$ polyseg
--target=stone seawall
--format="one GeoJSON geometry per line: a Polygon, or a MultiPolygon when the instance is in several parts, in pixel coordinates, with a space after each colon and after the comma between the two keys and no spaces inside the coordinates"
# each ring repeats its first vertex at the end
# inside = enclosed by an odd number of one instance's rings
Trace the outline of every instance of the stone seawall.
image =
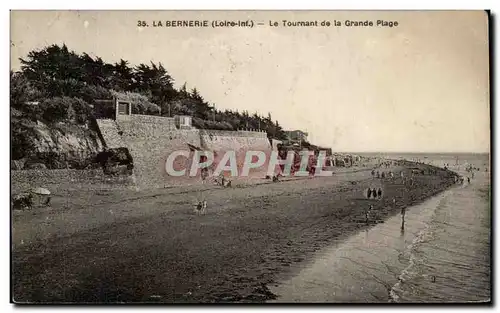
{"type": "MultiPolygon", "coordinates": [[[[235,151],[238,170],[240,176],[247,151],[263,151],[266,157],[266,163],[257,169],[250,169],[249,178],[266,178],[268,163],[272,148],[265,132],[257,131],[232,131],[185,129],[176,129],[173,118],[167,118],[154,116],[132,115],[122,119],[118,119],[115,123],[103,122],[98,123],[103,137],[105,141],[111,141],[111,145],[122,145],[128,148],[134,160],[134,171],[138,188],[161,188],[171,186],[201,183],[200,170],[195,177],[190,176],[190,170],[194,155],[196,150],[210,151],[214,152],[215,160],[212,169],[216,167],[227,151],[235,151]],[[185,175],[175,177],[167,174],[166,165],[168,157],[175,151],[189,151],[189,157],[177,156],[174,160],[173,167],[176,171],[186,169],[185,175]]],[[[231,172],[224,172],[225,176],[229,176],[231,172]]],[[[254,157],[251,162],[256,162],[258,158],[254,157]]]]}
{"type": "MultiPolygon", "coordinates": [[[[231,132],[219,132],[215,134],[211,131],[201,133],[201,142],[204,149],[215,152],[214,164],[217,166],[227,151],[234,151],[235,153],[238,175],[242,175],[243,165],[249,151],[253,151],[264,152],[265,158],[264,164],[257,168],[249,170],[248,178],[265,178],[267,171],[272,148],[265,132],[247,132],[243,131],[231,132]]],[[[252,164],[258,161],[258,156],[253,156],[251,160],[252,164]]],[[[224,172],[224,176],[229,176],[232,172],[224,172]]]]}
{"type": "MultiPolygon", "coordinates": [[[[137,181],[138,187],[145,187],[160,188],[168,186],[180,185],[196,183],[199,179],[198,177],[189,177],[186,170],[186,175],[179,177],[173,177],[168,174],[166,170],[166,165],[167,159],[174,151],[190,151],[189,144],[198,147],[200,146],[200,137],[198,131],[180,130],[174,130],[163,133],[163,136],[147,136],[143,129],[139,131],[145,136],[138,136],[136,132],[124,132],[124,137],[130,152],[134,160],[134,169],[137,181]]],[[[188,158],[181,156],[175,158],[173,166],[175,170],[189,169],[193,159],[193,152],[191,152],[188,158]]]]}
{"type": "Polygon", "coordinates": [[[144,138],[166,138],[166,133],[177,130],[175,123],[173,118],[159,117],[155,116],[139,115],[131,115],[129,119],[117,120],[118,128],[125,133],[127,137],[135,137],[139,139],[144,138]]]}

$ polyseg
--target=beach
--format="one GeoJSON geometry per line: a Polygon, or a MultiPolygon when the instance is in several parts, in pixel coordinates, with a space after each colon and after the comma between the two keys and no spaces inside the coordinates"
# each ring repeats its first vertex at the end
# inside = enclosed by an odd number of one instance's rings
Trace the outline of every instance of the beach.
{"type": "Polygon", "coordinates": [[[445,155],[432,155],[432,161],[442,166],[449,165],[453,171],[470,178],[471,174],[464,170],[469,161],[482,169],[476,170],[469,184],[466,179],[463,184],[457,184],[443,192],[407,209],[403,220],[401,215],[392,216],[383,223],[367,229],[319,250],[310,261],[295,268],[294,273],[271,286],[271,291],[280,296],[270,302],[301,303],[450,303],[491,302],[490,203],[489,193],[490,183],[487,156],[476,156],[468,154],[459,157],[461,164],[455,165],[455,159],[445,155]]]}
{"type": "MultiPolygon", "coordinates": [[[[372,177],[371,168],[340,172],[328,177],[303,178],[275,183],[266,183],[229,188],[213,187],[203,189],[199,186],[148,191],[116,190],[97,191],[85,188],[57,190],[51,208],[13,213],[13,255],[13,294],[16,302],[161,302],[166,303],[189,302],[264,302],[278,298],[269,287],[293,273],[296,267],[311,260],[316,252],[363,230],[372,228],[400,212],[401,208],[415,205],[453,185],[452,172],[417,163],[411,167],[427,170],[425,175],[415,175],[413,185],[405,187],[400,179],[379,179],[372,177]],[[368,187],[382,187],[384,194],[381,200],[367,200],[365,194],[368,187]],[[195,214],[193,205],[201,196],[208,202],[206,215],[195,214]],[[365,219],[365,211],[371,204],[373,208],[368,224],[365,219]],[[438,170],[435,174],[428,174],[430,168],[438,170]]],[[[403,170],[407,178],[410,174],[409,168],[392,168],[397,171],[403,170]]]]}

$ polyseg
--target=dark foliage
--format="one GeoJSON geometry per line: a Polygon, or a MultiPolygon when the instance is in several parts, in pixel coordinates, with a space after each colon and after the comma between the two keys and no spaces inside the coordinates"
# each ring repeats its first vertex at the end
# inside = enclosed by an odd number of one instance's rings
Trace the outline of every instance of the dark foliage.
{"type": "Polygon", "coordinates": [[[250,115],[245,111],[241,113],[229,110],[220,111],[215,109],[215,105],[207,102],[196,88],[188,90],[185,83],[178,91],[173,86],[174,81],[162,63],[140,64],[134,67],[124,60],[114,63],[106,63],[101,58],[84,53],[80,54],[70,50],[65,46],[52,45],[40,50],[31,51],[25,59],[21,59],[21,72],[11,74],[11,106],[21,111],[33,120],[40,119],[50,122],[71,120],[84,125],[86,119],[91,119],[89,105],[96,99],[111,99],[117,93],[124,95],[132,95],[134,113],[170,116],[178,114],[193,115],[195,127],[226,130],[249,129],[259,129],[267,132],[268,138],[285,139],[285,134],[277,121],[273,121],[270,113],[266,118],[256,113],[250,115]],[[37,108],[28,102],[37,101],[42,104],[37,108]]]}

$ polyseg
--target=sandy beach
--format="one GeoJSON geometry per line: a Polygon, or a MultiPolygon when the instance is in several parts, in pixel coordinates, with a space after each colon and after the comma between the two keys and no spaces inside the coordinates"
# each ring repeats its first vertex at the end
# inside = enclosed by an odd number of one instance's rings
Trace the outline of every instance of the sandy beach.
{"type": "MultiPolygon", "coordinates": [[[[276,183],[237,186],[233,188],[208,187],[203,192],[199,186],[146,191],[116,190],[97,191],[86,188],[68,190],[62,187],[56,191],[51,208],[13,212],[12,258],[13,264],[13,295],[16,302],[177,302],[262,302],[276,298],[267,286],[292,272],[292,266],[307,260],[317,251],[336,240],[340,240],[400,212],[401,207],[411,206],[446,189],[453,184],[452,172],[440,170],[435,174],[415,175],[413,186],[404,186],[400,178],[394,180],[372,178],[370,168],[354,171],[339,172],[331,177],[304,178],[276,183]],[[364,191],[369,187],[382,187],[385,195],[381,200],[367,200],[364,191]],[[201,197],[207,198],[208,206],[206,215],[195,215],[193,204],[201,197]],[[365,209],[371,205],[375,208],[369,224],[365,222],[365,209]]],[[[427,165],[418,164],[418,168],[429,169],[427,165]]],[[[409,169],[404,168],[405,176],[410,174],[409,169]]]]}

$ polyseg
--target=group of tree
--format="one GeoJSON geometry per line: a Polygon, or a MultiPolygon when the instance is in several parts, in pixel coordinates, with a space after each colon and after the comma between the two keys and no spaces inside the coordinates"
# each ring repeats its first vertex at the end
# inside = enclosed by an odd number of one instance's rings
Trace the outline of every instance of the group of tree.
{"type": "Polygon", "coordinates": [[[193,116],[194,126],[201,128],[226,130],[249,129],[259,129],[267,132],[269,138],[284,139],[285,133],[277,121],[273,121],[271,115],[263,116],[256,113],[250,114],[246,111],[241,112],[230,110],[216,110],[214,105],[205,100],[196,88],[188,89],[185,84],[179,89],[174,88],[174,80],[161,63],[140,64],[135,66],[122,59],[114,63],[107,63],[99,57],[93,57],[86,53],[80,54],[70,50],[66,46],[52,45],[42,49],[29,52],[26,58],[20,59],[21,67],[19,71],[11,73],[11,107],[29,117],[50,123],[71,120],[81,124],[87,123],[92,117],[91,105],[97,99],[125,98],[133,103],[133,113],[171,116],[182,114],[193,116]]]}

